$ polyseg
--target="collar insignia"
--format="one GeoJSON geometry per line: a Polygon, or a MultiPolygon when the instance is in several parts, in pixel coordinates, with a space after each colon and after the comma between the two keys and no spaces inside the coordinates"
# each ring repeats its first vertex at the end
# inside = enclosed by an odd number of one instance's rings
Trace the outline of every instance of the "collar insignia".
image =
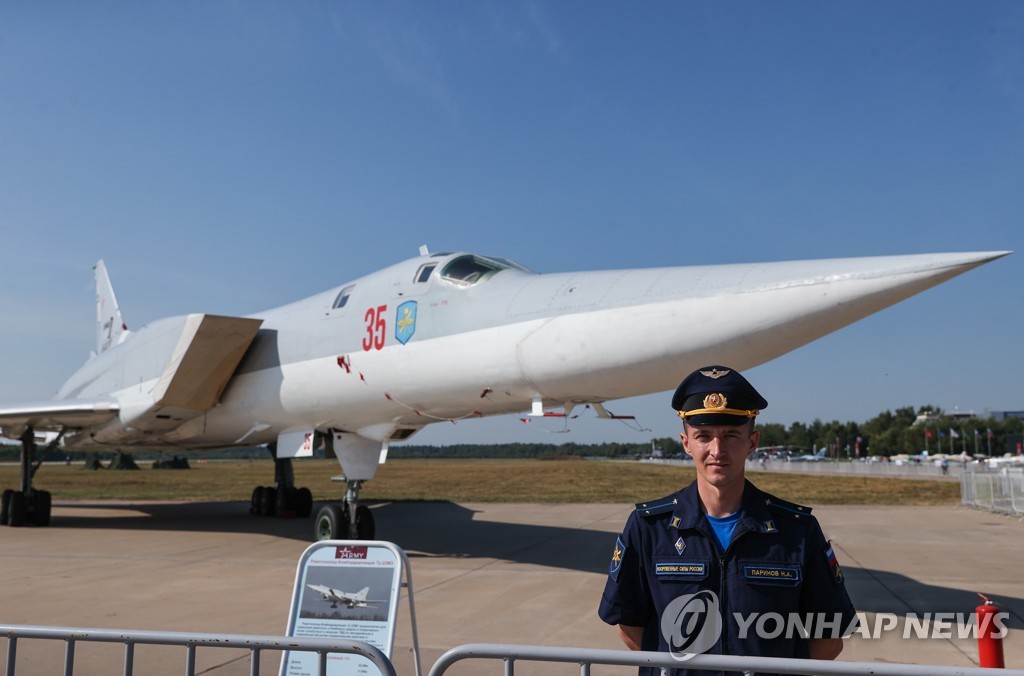
{"type": "Polygon", "coordinates": [[[700,371],[701,375],[708,377],[715,380],[722,377],[727,376],[731,371],[727,369],[725,370],[718,370],[717,368],[713,368],[713,369],[705,371],[700,371]]]}
{"type": "Polygon", "coordinates": [[[678,528],[680,523],[680,518],[677,516],[673,516],[673,517],[669,525],[670,528],[678,528]]]}
{"type": "Polygon", "coordinates": [[[777,528],[772,520],[768,520],[763,523],[764,527],[764,532],[768,533],[772,533],[777,532],[777,528]]]}
{"type": "Polygon", "coordinates": [[[675,548],[678,554],[682,555],[686,547],[686,545],[682,537],[679,537],[675,544],[675,548]]]}

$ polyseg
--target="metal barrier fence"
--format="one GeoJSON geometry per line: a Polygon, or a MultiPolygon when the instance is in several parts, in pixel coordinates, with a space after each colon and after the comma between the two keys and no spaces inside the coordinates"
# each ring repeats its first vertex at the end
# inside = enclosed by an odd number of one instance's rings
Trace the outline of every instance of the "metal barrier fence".
{"type": "MultiPolygon", "coordinates": [[[[760,672],[830,676],[991,676],[991,669],[964,667],[810,660],[712,655],[694,655],[683,662],[666,653],[540,646],[489,644],[469,644],[453,648],[442,655],[432,667],[428,676],[442,676],[453,664],[466,660],[499,660],[503,662],[505,676],[514,676],[515,662],[520,661],[579,664],[581,676],[589,676],[592,665],[640,667],[645,666],[660,669],[662,676],[668,676],[673,669],[686,668],[741,672],[748,675],[760,672]]],[[[392,663],[380,650],[363,642],[329,639],[249,635],[196,634],[180,632],[125,631],[102,629],[0,625],[0,636],[8,639],[5,676],[15,676],[19,639],[55,640],[65,642],[64,676],[74,676],[76,646],[83,642],[116,643],[125,645],[123,673],[128,676],[134,673],[134,653],[136,645],[182,646],[186,651],[184,663],[186,676],[194,676],[196,672],[196,651],[198,647],[244,649],[250,651],[250,675],[259,675],[259,657],[262,651],[310,651],[319,654],[318,675],[326,676],[328,653],[340,653],[360,656],[372,662],[383,676],[397,676],[392,663]]],[[[996,672],[1003,676],[1024,676],[1024,670],[1006,669],[996,672]]]]}
{"type": "Polygon", "coordinates": [[[992,472],[966,472],[961,475],[961,502],[965,505],[999,512],[1024,515],[1024,468],[1005,468],[992,472]]]}
{"type": "Polygon", "coordinates": [[[199,634],[179,632],[125,631],[105,629],[0,625],[0,637],[8,638],[6,668],[6,676],[15,676],[18,639],[38,639],[63,641],[65,645],[64,676],[73,676],[76,645],[82,642],[117,643],[125,645],[123,673],[128,676],[134,673],[135,646],[140,645],[176,646],[185,648],[184,668],[186,676],[194,676],[196,672],[196,648],[242,648],[250,651],[250,676],[258,676],[260,668],[259,656],[263,650],[316,652],[319,656],[318,674],[326,676],[328,653],[340,653],[360,656],[373,663],[383,676],[397,676],[392,663],[379,649],[363,642],[329,639],[247,635],[199,634]]]}
{"type": "Polygon", "coordinates": [[[950,480],[964,471],[970,471],[970,467],[976,467],[978,463],[964,465],[951,460],[944,474],[941,466],[932,461],[893,461],[879,462],[857,461],[830,461],[810,462],[788,461],[775,459],[762,464],[757,460],[747,461],[747,469],[771,472],[783,472],[807,474],[831,474],[846,475],[950,480]]]}
{"type": "Polygon", "coordinates": [[[429,676],[441,676],[450,666],[462,660],[479,659],[503,660],[505,676],[514,676],[515,661],[579,663],[581,676],[589,676],[591,665],[640,666],[659,668],[663,676],[668,676],[672,669],[686,668],[741,672],[747,674],[762,672],[786,674],[817,674],[823,676],[869,675],[878,676],[990,676],[994,673],[1004,676],[1024,676],[1024,670],[1006,669],[994,672],[990,669],[895,664],[708,655],[695,655],[683,662],[664,652],[634,652],[623,650],[607,650],[495,644],[467,644],[450,650],[440,657],[429,672],[429,676]]]}
{"type": "MultiPolygon", "coordinates": [[[[828,461],[810,462],[790,461],[775,459],[761,463],[760,459],[746,460],[746,467],[748,471],[809,474],[847,475],[881,477],[928,479],[947,481],[954,481],[962,472],[969,472],[979,467],[979,462],[962,463],[955,461],[949,462],[946,472],[933,461],[888,461],[884,462],[854,461],[828,461]]],[[[676,459],[648,459],[639,462],[650,464],[663,464],[693,467],[692,461],[676,459]]]]}

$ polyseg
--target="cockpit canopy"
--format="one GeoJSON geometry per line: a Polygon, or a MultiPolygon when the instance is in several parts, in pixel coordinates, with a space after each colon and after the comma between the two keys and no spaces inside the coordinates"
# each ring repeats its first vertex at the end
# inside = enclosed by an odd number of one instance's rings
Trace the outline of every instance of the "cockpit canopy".
{"type": "Polygon", "coordinates": [[[456,285],[467,287],[477,284],[504,270],[513,269],[529,273],[528,269],[508,259],[489,257],[472,254],[466,254],[456,257],[445,264],[440,273],[441,278],[456,285]]]}

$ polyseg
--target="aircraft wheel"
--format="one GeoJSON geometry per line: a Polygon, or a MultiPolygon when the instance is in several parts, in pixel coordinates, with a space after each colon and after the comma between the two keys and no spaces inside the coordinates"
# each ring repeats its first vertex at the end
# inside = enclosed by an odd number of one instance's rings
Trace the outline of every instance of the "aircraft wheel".
{"type": "Polygon", "coordinates": [[[317,541],[341,539],[347,539],[348,520],[346,512],[337,503],[328,503],[321,508],[316,518],[314,529],[314,536],[317,541]]]}
{"type": "Polygon", "coordinates": [[[262,515],[260,511],[262,503],[262,496],[264,489],[261,485],[254,488],[251,498],[250,514],[257,515],[262,515]]]}
{"type": "Polygon", "coordinates": [[[356,512],[356,519],[357,539],[362,540],[371,540],[375,539],[375,523],[373,515],[370,509],[364,505],[358,505],[356,512]]]}
{"type": "Polygon", "coordinates": [[[269,487],[263,487],[263,491],[261,497],[259,509],[258,513],[264,516],[274,516],[275,512],[277,496],[277,492],[276,488],[268,486],[269,487]]]}
{"type": "Polygon", "coordinates": [[[12,489],[5,489],[2,494],[2,499],[0,499],[0,525],[8,525],[9,507],[11,496],[14,492],[12,489]]]}
{"type": "Polygon", "coordinates": [[[297,510],[297,497],[296,499],[297,490],[293,487],[285,487],[276,491],[276,504],[275,502],[276,513],[279,517],[290,513],[294,514],[297,510]]]}
{"type": "Polygon", "coordinates": [[[24,525],[27,517],[27,512],[25,496],[23,492],[19,491],[13,491],[9,499],[8,512],[8,524],[13,527],[20,527],[24,525]]]}
{"type": "Polygon", "coordinates": [[[33,495],[33,516],[32,520],[34,524],[39,527],[45,527],[50,524],[52,507],[52,499],[51,494],[47,491],[35,491],[33,495]]]}
{"type": "Polygon", "coordinates": [[[298,517],[303,518],[310,516],[313,505],[313,497],[309,488],[305,487],[297,489],[295,510],[298,517]]]}

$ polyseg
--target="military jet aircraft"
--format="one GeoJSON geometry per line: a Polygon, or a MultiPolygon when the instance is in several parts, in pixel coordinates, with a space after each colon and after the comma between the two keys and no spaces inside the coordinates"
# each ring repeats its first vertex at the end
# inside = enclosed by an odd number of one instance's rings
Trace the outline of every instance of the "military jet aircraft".
{"type": "Polygon", "coordinates": [[[374,539],[373,515],[357,500],[362,483],[373,478],[392,441],[407,439],[429,423],[525,411],[540,416],[586,404],[610,418],[603,402],[673,388],[682,374],[709,363],[726,363],[743,370],[751,368],[1009,252],[1005,251],[538,274],[510,260],[471,253],[430,253],[423,246],[420,255],[291,304],[244,317],[192,314],[159,320],[131,332],[126,326],[102,261],[95,266],[97,293],[97,350],[50,401],[0,407],[0,435],[21,441],[21,486],[4,492],[0,520],[12,525],[50,523],[50,495],[31,486],[40,463],[37,445],[74,451],[206,449],[267,444],[275,458],[275,484],[254,489],[251,508],[255,514],[312,513],[312,493],[293,484],[292,459],[311,455],[321,445],[340,460],[347,488],[343,501],[324,505],[314,523],[317,538],[374,539]]]}
{"type": "Polygon", "coordinates": [[[812,454],[804,454],[790,457],[790,462],[820,462],[830,459],[826,457],[827,447],[823,447],[812,454]]]}
{"type": "Polygon", "coordinates": [[[358,592],[354,593],[349,593],[331,588],[331,587],[320,585],[306,584],[308,588],[320,594],[323,600],[331,602],[331,608],[337,608],[339,603],[343,604],[349,609],[369,606],[388,602],[385,600],[368,600],[367,597],[369,591],[369,587],[365,587],[358,592]]]}

